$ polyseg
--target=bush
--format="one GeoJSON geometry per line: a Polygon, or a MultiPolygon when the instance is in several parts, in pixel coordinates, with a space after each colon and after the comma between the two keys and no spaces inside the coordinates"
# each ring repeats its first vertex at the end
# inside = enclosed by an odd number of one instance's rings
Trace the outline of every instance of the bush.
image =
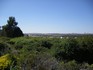
{"type": "Polygon", "coordinates": [[[4,43],[0,42],[0,56],[1,56],[9,52],[10,50],[10,49],[6,43],[4,43]]]}
{"type": "Polygon", "coordinates": [[[11,58],[9,54],[7,54],[0,57],[0,70],[10,70],[10,66],[12,62],[11,58]]]}
{"type": "Polygon", "coordinates": [[[92,56],[93,52],[93,38],[91,37],[79,37],[81,38],[73,39],[75,38],[63,39],[63,40],[59,48],[56,52],[55,57],[59,60],[67,60],[65,61],[75,60],[81,63],[84,62],[89,62],[87,63],[92,64],[93,62],[92,58],[93,60],[93,54],[92,56]]]}
{"type": "Polygon", "coordinates": [[[33,52],[29,53],[21,54],[19,58],[21,58],[17,60],[18,62],[17,61],[18,65],[17,63],[16,68],[18,70],[57,70],[58,66],[58,63],[55,58],[54,58],[50,55],[46,53],[33,52]],[[28,56],[28,54],[29,54],[29,55],[28,56]]]}
{"type": "Polygon", "coordinates": [[[42,41],[41,42],[41,46],[45,47],[46,48],[50,49],[52,45],[50,42],[44,40],[42,41]]]}
{"type": "Polygon", "coordinates": [[[62,41],[60,46],[58,50],[57,49],[55,57],[60,60],[73,60],[75,57],[75,53],[78,48],[78,45],[76,40],[74,39],[63,39],[63,41],[62,41]]]}

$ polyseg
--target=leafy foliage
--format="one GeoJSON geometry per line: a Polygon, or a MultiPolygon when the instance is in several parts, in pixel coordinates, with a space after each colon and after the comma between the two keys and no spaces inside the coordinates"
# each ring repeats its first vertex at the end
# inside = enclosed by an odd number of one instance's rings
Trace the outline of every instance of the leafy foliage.
{"type": "MultiPolygon", "coordinates": [[[[84,69],[88,70],[92,70],[93,68],[93,38],[92,36],[81,36],[83,37],[71,38],[64,38],[60,39],[60,38],[38,37],[24,37],[12,38],[0,37],[0,52],[1,58],[0,56],[1,60],[0,58],[1,61],[2,59],[1,57],[5,56],[6,58],[6,55],[10,57],[11,59],[12,60],[9,65],[8,68],[4,63],[3,67],[3,69],[1,66],[1,70],[6,70],[4,69],[10,70],[8,69],[17,70],[80,70],[84,69]],[[4,66],[5,65],[5,68],[4,66]]],[[[6,59],[7,61],[10,60],[10,59],[6,59]]],[[[3,59],[5,59],[4,57],[3,59]]]]}
{"type": "Polygon", "coordinates": [[[9,17],[9,20],[6,22],[9,24],[4,25],[2,28],[2,36],[14,38],[12,37],[18,37],[23,36],[23,32],[21,30],[17,25],[19,23],[16,22],[14,17],[9,17]]]}

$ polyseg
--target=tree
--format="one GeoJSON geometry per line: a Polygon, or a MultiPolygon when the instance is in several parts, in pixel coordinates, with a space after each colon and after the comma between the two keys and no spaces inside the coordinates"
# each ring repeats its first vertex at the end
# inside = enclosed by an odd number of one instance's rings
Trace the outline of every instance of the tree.
{"type": "Polygon", "coordinates": [[[2,27],[2,32],[3,36],[14,38],[12,37],[18,37],[23,36],[23,33],[19,27],[17,26],[18,24],[15,19],[15,17],[9,17],[9,20],[7,20],[7,23],[9,23],[3,26],[2,27]]]}

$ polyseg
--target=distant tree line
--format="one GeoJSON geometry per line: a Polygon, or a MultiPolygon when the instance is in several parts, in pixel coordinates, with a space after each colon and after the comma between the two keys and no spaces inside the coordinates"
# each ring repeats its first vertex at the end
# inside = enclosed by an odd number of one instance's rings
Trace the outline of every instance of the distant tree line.
{"type": "Polygon", "coordinates": [[[20,28],[17,26],[18,24],[15,19],[15,17],[9,17],[9,20],[7,20],[7,24],[1,27],[0,25],[0,36],[11,37],[9,38],[19,37],[24,35],[20,28]]]}

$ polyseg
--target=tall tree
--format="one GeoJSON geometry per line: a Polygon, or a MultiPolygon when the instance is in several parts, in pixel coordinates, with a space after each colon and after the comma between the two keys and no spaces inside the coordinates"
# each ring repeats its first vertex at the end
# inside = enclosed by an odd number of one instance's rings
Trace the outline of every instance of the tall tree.
{"type": "Polygon", "coordinates": [[[18,24],[15,19],[15,17],[9,17],[9,20],[7,20],[7,24],[2,27],[2,32],[3,36],[14,38],[12,37],[18,37],[23,36],[23,33],[19,27],[17,26],[18,24]]]}

